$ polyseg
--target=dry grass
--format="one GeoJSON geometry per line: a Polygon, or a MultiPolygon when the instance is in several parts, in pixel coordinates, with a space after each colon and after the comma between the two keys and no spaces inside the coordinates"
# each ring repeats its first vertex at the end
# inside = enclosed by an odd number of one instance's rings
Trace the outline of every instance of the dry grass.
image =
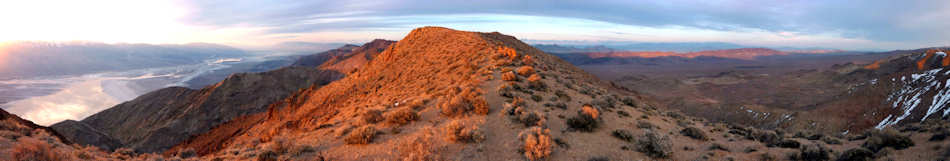
{"type": "Polygon", "coordinates": [[[404,125],[416,120],[418,120],[419,115],[418,115],[416,111],[409,107],[406,107],[402,108],[398,108],[392,111],[385,113],[384,117],[385,117],[386,122],[393,124],[402,125],[404,125]]]}
{"type": "Polygon", "coordinates": [[[504,72],[501,77],[503,81],[516,81],[518,80],[516,74],[514,72],[510,71],[506,72],[504,72]]]}
{"type": "Polygon", "coordinates": [[[519,134],[519,138],[522,142],[522,147],[524,152],[524,156],[529,160],[541,160],[545,159],[550,156],[553,150],[553,141],[551,138],[549,129],[543,129],[540,127],[533,127],[523,131],[519,134]]]}
{"type": "Polygon", "coordinates": [[[532,74],[535,74],[535,69],[531,66],[524,65],[526,66],[522,66],[517,69],[517,73],[522,76],[528,76],[532,74]]]}
{"type": "Polygon", "coordinates": [[[446,139],[450,141],[464,143],[474,143],[479,142],[485,139],[485,137],[479,129],[478,127],[471,124],[466,123],[461,120],[454,120],[443,128],[443,131],[446,135],[446,139]]]}
{"type": "Polygon", "coordinates": [[[372,126],[362,126],[364,127],[357,128],[344,138],[344,142],[347,144],[367,144],[372,142],[376,134],[376,129],[372,126]]]}

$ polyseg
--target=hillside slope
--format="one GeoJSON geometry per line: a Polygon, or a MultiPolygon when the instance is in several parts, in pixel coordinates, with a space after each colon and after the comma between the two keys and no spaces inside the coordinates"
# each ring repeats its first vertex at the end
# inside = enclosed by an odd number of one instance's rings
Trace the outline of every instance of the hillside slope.
{"type": "MultiPolygon", "coordinates": [[[[308,67],[293,66],[267,72],[234,74],[219,83],[197,90],[180,87],[170,87],[151,92],[88,117],[80,121],[66,121],[52,125],[54,129],[63,133],[70,139],[85,145],[94,145],[104,149],[111,150],[120,147],[128,147],[140,152],[155,152],[162,151],[194,135],[201,134],[215,126],[240,116],[262,112],[271,104],[302,89],[318,87],[343,77],[343,74],[332,70],[325,70],[308,67]]],[[[360,48],[383,48],[391,42],[382,42],[360,48]]],[[[372,53],[338,53],[342,56],[351,55],[365,56],[372,53]]],[[[351,69],[360,65],[349,65],[351,69]]]]}
{"type": "Polygon", "coordinates": [[[590,160],[640,159],[675,160],[769,160],[778,159],[829,160],[834,158],[859,159],[866,157],[862,147],[871,149],[869,153],[879,152],[881,157],[915,160],[936,157],[939,153],[929,149],[940,142],[920,142],[923,135],[914,133],[909,139],[919,144],[908,148],[902,141],[878,143],[876,139],[904,139],[907,135],[891,131],[874,133],[848,141],[839,136],[797,137],[787,133],[706,122],[676,113],[658,111],[654,102],[634,92],[621,90],[604,83],[562,60],[533,48],[510,36],[494,33],[467,32],[437,27],[422,27],[414,30],[401,40],[384,51],[368,64],[342,79],[318,89],[305,90],[270,106],[267,112],[238,118],[180,144],[164,153],[168,155],[195,150],[203,159],[244,160],[590,160]],[[906,153],[895,153],[882,147],[893,147],[906,153]],[[848,153],[857,149],[858,154],[848,153]]]}

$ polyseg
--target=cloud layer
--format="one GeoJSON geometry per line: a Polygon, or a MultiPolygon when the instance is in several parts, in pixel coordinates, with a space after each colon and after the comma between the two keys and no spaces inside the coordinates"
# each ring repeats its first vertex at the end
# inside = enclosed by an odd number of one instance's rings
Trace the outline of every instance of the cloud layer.
{"type": "MultiPolygon", "coordinates": [[[[510,1],[506,0],[462,1],[383,0],[375,1],[295,1],[289,0],[264,2],[249,0],[211,0],[186,2],[195,12],[184,18],[184,22],[204,25],[225,26],[247,25],[268,27],[265,32],[273,34],[304,33],[335,31],[375,31],[416,27],[422,25],[457,24],[469,24],[473,26],[482,26],[506,20],[492,15],[527,16],[557,18],[567,21],[585,20],[602,22],[622,27],[639,27],[659,30],[672,29],[696,30],[711,33],[719,32],[732,33],[766,33],[786,37],[802,36],[829,37],[844,40],[859,40],[898,47],[914,47],[924,45],[946,45],[949,41],[943,38],[950,36],[950,22],[943,20],[950,19],[950,1],[892,1],[882,0],[860,1],[751,1],[729,0],[697,1],[674,0],[636,1],[596,1],[540,0],[510,1]],[[460,16],[461,15],[480,15],[484,17],[460,16]]],[[[858,44],[841,45],[860,48],[858,44]]],[[[612,33],[595,33],[602,36],[612,33]]],[[[589,30],[599,30],[596,28],[583,28],[589,30]]],[[[553,29],[562,26],[548,26],[553,29]]]]}

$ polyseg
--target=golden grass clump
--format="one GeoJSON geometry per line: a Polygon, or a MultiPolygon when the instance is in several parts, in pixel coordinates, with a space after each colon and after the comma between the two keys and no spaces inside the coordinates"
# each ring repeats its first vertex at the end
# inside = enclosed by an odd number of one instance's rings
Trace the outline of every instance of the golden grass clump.
{"type": "Polygon", "coordinates": [[[522,142],[522,148],[523,148],[525,157],[529,160],[542,160],[548,157],[552,153],[553,149],[553,142],[551,138],[549,129],[544,129],[540,127],[533,127],[523,131],[519,134],[519,138],[522,142]]]}
{"type": "Polygon", "coordinates": [[[344,142],[347,144],[366,144],[371,143],[374,138],[376,134],[376,129],[372,126],[365,126],[358,128],[352,132],[344,138],[344,142]]]}
{"type": "Polygon", "coordinates": [[[387,122],[392,124],[403,125],[407,124],[418,119],[419,116],[416,111],[409,107],[404,107],[402,108],[398,108],[392,111],[386,113],[384,116],[387,122]]]}
{"type": "Polygon", "coordinates": [[[534,67],[525,65],[526,66],[522,66],[517,69],[517,73],[522,76],[528,76],[535,73],[534,67]]]}

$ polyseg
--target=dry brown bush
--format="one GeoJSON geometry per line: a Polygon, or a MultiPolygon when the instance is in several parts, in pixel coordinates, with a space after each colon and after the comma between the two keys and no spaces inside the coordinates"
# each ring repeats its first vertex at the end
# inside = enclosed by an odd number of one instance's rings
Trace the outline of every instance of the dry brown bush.
{"type": "Polygon", "coordinates": [[[393,124],[404,125],[409,123],[418,119],[418,115],[416,111],[409,107],[405,107],[403,108],[398,108],[392,111],[386,113],[384,116],[387,122],[393,124]]]}
{"type": "Polygon", "coordinates": [[[364,127],[357,128],[344,138],[344,142],[347,144],[366,144],[371,143],[374,138],[376,134],[376,129],[372,126],[362,126],[364,127]]]}
{"type": "Polygon", "coordinates": [[[484,136],[477,126],[468,124],[461,120],[454,120],[447,124],[443,129],[443,131],[446,135],[446,139],[450,141],[465,143],[472,143],[479,142],[484,140],[484,136]]]}
{"type": "Polygon", "coordinates": [[[517,81],[517,77],[515,73],[510,71],[508,72],[506,72],[502,74],[502,80],[507,81],[517,81]]]}
{"type": "Polygon", "coordinates": [[[527,87],[538,91],[546,91],[547,87],[541,80],[541,77],[537,74],[533,74],[527,78],[528,83],[529,87],[527,87]]]}
{"type": "Polygon", "coordinates": [[[21,137],[18,141],[13,147],[10,152],[10,154],[15,160],[20,161],[52,161],[71,160],[75,160],[61,150],[54,148],[46,142],[36,139],[29,137],[21,137]]]}
{"type": "Polygon", "coordinates": [[[517,73],[522,76],[528,76],[535,73],[535,69],[531,66],[530,66],[524,65],[526,66],[522,66],[517,69],[517,73]]]}
{"type": "Polygon", "coordinates": [[[553,141],[551,138],[549,129],[544,129],[540,127],[533,127],[523,131],[519,134],[519,138],[522,142],[522,146],[524,153],[525,157],[529,160],[542,160],[548,157],[552,153],[553,149],[553,141]]]}

